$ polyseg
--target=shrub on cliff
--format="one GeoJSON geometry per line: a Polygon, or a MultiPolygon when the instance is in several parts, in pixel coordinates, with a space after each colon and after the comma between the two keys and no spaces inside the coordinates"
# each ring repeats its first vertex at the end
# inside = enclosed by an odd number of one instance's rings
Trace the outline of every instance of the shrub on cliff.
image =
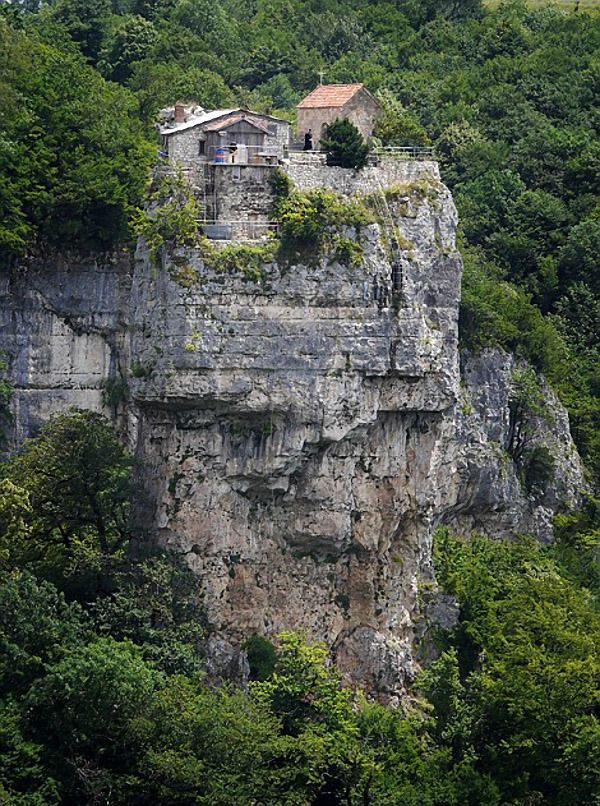
{"type": "MultiPolygon", "coordinates": [[[[365,205],[356,200],[345,200],[333,192],[324,188],[318,188],[303,192],[294,192],[280,206],[281,239],[283,250],[302,251],[328,250],[339,251],[344,245],[339,239],[345,240],[344,229],[352,228],[358,234],[361,228],[372,220],[372,215],[365,205]]],[[[350,254],[351,258],[356,259],[357,254],[350,254]]]]}
{"type": "Polygon", "coordinates": [[[350,120],[344,118],[333,121],[328,127],[325,138],[321,140],[321,145],[327,156],[327,164],[347,168],[360,169],[366,164],[369,150],[360,131],[350,120]]]}
{"type": "Polygon", "coordinates": [[[6,354],[0,350],[0,449],[6,445],[6,431],[12,417],[10,406],[13,394],[12,386],[7,376],[6,354]]]}
{"type": "Polygon", "coordinates": [[[279,218],[282,207],[293,192],[294,184],[289,175],[277,166],[270,175],[269,180],[269,184],[273,193],[274,199],[272,207],[272,211],[275,218],[279,218]]]}
{"type": "Polygon", "coordinates": [[[194,244],[199,231],[198,220],[200,216],[200,208],[192,189],[185,179],[182,172],[179,172],[155,179],[150,189],[146,208],[137,210],[133,222],[133,230],[146,241],[151,260],[157,261],[166,245],[177,247],[194,244]]]}

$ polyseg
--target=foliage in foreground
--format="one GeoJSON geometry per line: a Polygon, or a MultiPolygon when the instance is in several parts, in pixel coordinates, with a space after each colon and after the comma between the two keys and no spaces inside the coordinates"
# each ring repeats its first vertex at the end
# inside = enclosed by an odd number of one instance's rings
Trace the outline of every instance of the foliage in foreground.
{"type": "Polygon", "coordinates": [[[4,466],[0,500],[0,801],[18,804],[88,803],[92,802],[243,805],[252,803],[447,806],[509,804],[595,802],[599,734],[597,721],[600,626],[597,603],[598,508],[592,501],[582,514],[562,517],[557,546],[544,550],[531,541],[497,542],[483,537],[464,542],[442,531],[436,540],[436,568],[442,587],[461,602],[461,619],[454,632],[439,637],[446,648],[418,683],[423,695],[405,712],[375,704],[344,686],[323,645],[307,643],[302,636],[285,632],[274,645],[261,636],[250,636],[246,645],[254,675],[246,691],[204,680],[202,651],[211,626],[203,616],[197,582],[176,557],[160,554],[137,556],[130,551],[131,526],[124,527],[125,543],[113,507],[137,495],[130,459],[105,421],[93,414],[76,411],[54,417],[20,455],[4,466]],[[56,552],[57,534],[71,536],[56,552]],[[99,526],[97,506],[102,506],[103,527],[99,526]],[[78,488],[85,473],[88,492],[78,488]]]}
{"type": "MultiPolygon", "coordinates": [[[[549,550],[542,550],[532,540],[496,541],[489,538],[459,539],[442,530],[436,542],[436,568],[443,588],[456,596],[461,606],[461,620],[451,639],[451,647],[424,677],[424,688],[439,713],[443,705],[445,729],[455,748],[470,748],[476,759],[476,768],[489,770],[500,787],[503,802],[588,803],[594,803],[597,796],[600,731],[597,715],[600,691],[600,615],[597,608],[598,589],[589,591],[570,581],[553,557],[562,555],[561,541],[549,550]]],[[[571,568],[579,566],[582,558],[571,555],[571,568]]],[[[596,530],[595,557],[597,563],[598,534],[596,530]]]]}

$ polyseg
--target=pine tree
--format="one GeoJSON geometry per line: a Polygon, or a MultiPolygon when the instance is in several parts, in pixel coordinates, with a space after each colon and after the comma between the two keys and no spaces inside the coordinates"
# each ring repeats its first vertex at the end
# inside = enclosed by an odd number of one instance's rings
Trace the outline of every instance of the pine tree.
{"type": "Polygon", "coordinates": [[[326,138],[321,140],[321,144],[327,155],[327,164],[341,167],[359,169],[366,165],[368,154],[368,146],[357,127],[348,118],[334,120],[327,128],[326,138]]]}

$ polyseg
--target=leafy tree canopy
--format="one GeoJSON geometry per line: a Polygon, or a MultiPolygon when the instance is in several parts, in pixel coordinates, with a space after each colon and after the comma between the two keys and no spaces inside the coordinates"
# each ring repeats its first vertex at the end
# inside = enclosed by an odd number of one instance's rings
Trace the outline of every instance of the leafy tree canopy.
{"type": "Polygon", "coordinates": [[[38,245],[61,247],[107,247],[126,237],[129,216],[142,195],[152,152],[138,114],[136,101],[128,91],[107,83],[75,53],[66,53],[44,43],[34,34],[26,34],[11,27],[0,17],[0,197],[0,251],[5,257],[22,254],[38,245]]]}
{"type": "Polygon", "coordinates": [[[333,121],[327,128],[326,136],[321,142],[321,146],[327,155],[327,164],[348,168],[359,169],[365,165],[368,157],[368,147],[356,126],[346,118],[333,121]]]}
{"type": "Polygon", "coordinates": [[[26,443],[21,453],[8,461],[3,468],[6,507],[14,522],[15,508],[20,507],[24,524],[8,547],[12,557],[32,562],[53,571],[61,567],[64,574],[81,560],[87,565],[94,556],[100,562],[123,552],[129,541],[129,519],[135,486],[132,475],[133,461],[107,422],[100,416],[88,411],[74,411],[54,416],[48,421],[38,436],[26,443]]]}

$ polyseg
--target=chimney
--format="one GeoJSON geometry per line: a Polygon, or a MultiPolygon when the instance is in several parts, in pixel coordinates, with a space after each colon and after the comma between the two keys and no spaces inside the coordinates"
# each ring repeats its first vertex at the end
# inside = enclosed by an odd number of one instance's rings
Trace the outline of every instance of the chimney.
{"type": "Polygon", "coordinates": [[[185,109],[184,105],[180,103],[176,103],[174,110],[174,123],[183,123],[185,120],[185,109]]]}

